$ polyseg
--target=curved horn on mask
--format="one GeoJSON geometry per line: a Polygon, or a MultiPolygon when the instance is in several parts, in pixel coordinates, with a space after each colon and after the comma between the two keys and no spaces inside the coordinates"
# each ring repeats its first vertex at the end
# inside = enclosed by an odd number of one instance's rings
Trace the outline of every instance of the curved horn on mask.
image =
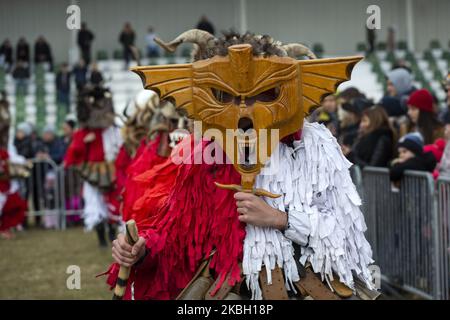
{"type": "Polygon", "coordinates": [[[291,44],[286,44],[281,46],[282,49],[286,51],[287,56],[294,58],[298,56],[307,56],[311,59],[317,59],[317,57],[309,48],[304,45],[297,43],[289,43],[291,44]]]}
{"type": "Polygon", "coordinates": [[[216,39],[213,35],[205,31],[197,29],[193,29],[186,31],[181,34],[172,41],[167,43],[158,38],[155,38],[154,41],[159,45],[166,50],[170,52],[174,52],[179,45],[183,43],[191,43],[196,44],[201,47],[207,47],[209,44],[209,42],[216,39]]]}

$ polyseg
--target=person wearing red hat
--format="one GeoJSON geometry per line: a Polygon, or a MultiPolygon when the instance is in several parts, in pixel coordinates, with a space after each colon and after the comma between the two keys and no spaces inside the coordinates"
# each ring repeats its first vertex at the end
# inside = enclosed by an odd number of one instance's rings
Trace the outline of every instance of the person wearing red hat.
{"type": "Polygon", "coordinates": [[[437,119],[436,115],[433,111],[433,98],[430,92],[424,88],[413,92],[410,96],[407,102],[408,108],[408,115],[411,121],[410,132],[418,131],[423,135],[425,144],[432,144],[437,138],[443,138],[443,127],[437,119]]]}

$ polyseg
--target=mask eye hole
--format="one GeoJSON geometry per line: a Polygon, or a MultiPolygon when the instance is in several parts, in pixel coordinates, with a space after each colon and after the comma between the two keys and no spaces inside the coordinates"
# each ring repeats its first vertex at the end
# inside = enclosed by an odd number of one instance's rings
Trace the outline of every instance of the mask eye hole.
{"type": "Polygon", "coordinates": [[[213,88],[211,88],[211,90],[216,100],[220,102],[221,103],[231,103],[233,100],[234,96],[231,94],[225,91],[213,88]]]}
{"type": "Polygon", "coordinates": [[[264,91],[253,97],[255,100],[262,102],[271,102],[275,101],[278,97],[280,93],[280,88],[278,87],[274,87],[264,91]]]}

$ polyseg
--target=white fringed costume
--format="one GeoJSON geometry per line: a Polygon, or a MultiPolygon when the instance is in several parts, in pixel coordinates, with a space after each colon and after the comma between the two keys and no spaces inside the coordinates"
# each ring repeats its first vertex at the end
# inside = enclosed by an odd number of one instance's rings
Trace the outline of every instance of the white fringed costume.
{"type": "MultiPolygon", "coordinates": [[[[359,208],[361,200],[351,179],[349,169],[352,164],[344,157],[336,140],[322,124],[305,122],[302,133],[302,139],[294,142],[294,149],[280,143],[271,158],[272,166],[280,170],[274,174],[260,174],[257,178],[255,186],[283,196],[275,199],[264,198],[266,202],[274,208],[288,213],[289,228],[284,233],[272,228],[263,228],[247,225],[244,245],[243,270],[247,284],[251,290],[253,299],[262,299],[262,293],[258,282],[259,272],[264,264],[267,271],[273,270],[277,265],[284,270],[287,289],[296,292],[292,283],[300,280],[294,257],[293,241],[301,247],[300,264],[310,263],[315,273],[319,273],[328,282],[333,279],[333,273],[339,276],[339,280],[354,290],[353,273],[363,281],[369,289],[373,289],[372,279],[368,266],[373,262],[371,248],[363,234],[366,229],[364,218],[359,208]],[[278,155],[279,166],[274,163],[278,155]]],[[[271,282],[271,271],[267,272],[269,283],[271,282]]]]}

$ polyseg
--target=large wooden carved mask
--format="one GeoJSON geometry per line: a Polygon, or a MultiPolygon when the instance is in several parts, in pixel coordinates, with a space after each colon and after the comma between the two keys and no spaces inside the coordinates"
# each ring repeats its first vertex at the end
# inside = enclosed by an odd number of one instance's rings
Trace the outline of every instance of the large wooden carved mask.
{"type": "Polygon", "coordinates": [[[192,119],[202,121],[202,129],[205,134],[209,128],[221,131],[223,139],[216,139],[241,175],[243,188],[247,190],[253,186],[254,179],[281,138],[298,131],[302,127],[304,116],[310,112],[312,107],[319,105],[323,97],[334,92],[340,83],[349,79],[351,70],[362,57],[350,57],[330,59],[298,60],[292,58],[274,56],[266,57],[253,55],[252,46],[246,43],[228,47],[228,56],[216,56],[189,64],[150,66],[131,69],[141,76],[145,88],[158,91],[162,99],[173,98],[178,109],[184,110],[192,119]],[[256,137],[247,137],[240,141],[240,137],[234,133],[238,129],[246,130],[253,128],[256,137]],[[265,152],[256,152],[254,138],[258,140],[256,147],[265,148],[265,152]],[[256,154],[252,162],[247,160],[248,152],[256,154]],[[278,136],[278,141],[271,141],[272,136],[278,136]],[[273,135],[273,129],[278,130],[278,135],[273,135]],[[244,144],[246,148],[238,148],[244,144]]]}

